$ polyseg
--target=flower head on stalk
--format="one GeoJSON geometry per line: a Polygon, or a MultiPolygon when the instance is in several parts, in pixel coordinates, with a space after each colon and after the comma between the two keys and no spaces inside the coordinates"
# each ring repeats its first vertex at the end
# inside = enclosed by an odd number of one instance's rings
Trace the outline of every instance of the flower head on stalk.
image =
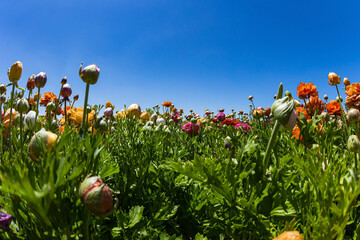
{"type": "Polygon", "coordinates": [[[316,86],[315,87],[313,83],[305,83],[301,82],[297,88],[297,94],[300,99],[307,99],[311,97],[312,96],[317,96],[318,94],[318,92],[316,86]]]}
{"type": "Polygon", "coordinates": [[[339,102],[335,100],[333,100],[329,102],[326,106],[326,108],[327,110],[330,115],[335,115],[340,116],[341,114],[341,107],[339,102]]]}
{"type": "Polygon", "coordinates": [[[328,83],[332,86],[336,86],[334,85],[340,84],[341,80],[341,77],[336,74],[337,73],[331,72],[328,75],[328,83]]]}
{"type": "Polygon", "coordinates": [[[290,96],[291,97],[287,96],[286,97],[279,99],[278,99],[274,102],[272,106],[271,111],[273,114],[275,119],[279,121],[286,130],[292,130],[296,124],[297,114],[295,110],[296,105],[294,99],[290,96]]]}
{"type": "Polygon", "coordinates": [[[83,63],[81,63],[79,71],[79,75],[82,80],[86,83],[90,84],[92,85],[97,83],[99,75],[100,71],[99,67],[94,64],[86,66],[86,67],[82,69],[83,63]]]}

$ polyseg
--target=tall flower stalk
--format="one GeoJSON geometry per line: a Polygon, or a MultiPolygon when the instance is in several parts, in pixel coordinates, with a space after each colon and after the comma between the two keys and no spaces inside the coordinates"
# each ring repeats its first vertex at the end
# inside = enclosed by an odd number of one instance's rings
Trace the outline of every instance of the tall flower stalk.
{"type": "Polygon", "coordinates": [[[37,104],[35,120],[35,129],[36,131],[37,116],[38,118],[39,110],[39,103],[41,94],[40,93],[40,89],[44,87],[47,81],[47,77],[46,73],[42,72],[40,72],[40,73],[36,75],[35,80],[35,87],[38,88],[38,95],[37,104]]]}
{"type": "Polygon", "coordinates": [[[98,79],[100,71],[99,67],[95,65],[96,64],[89,65],[83,69],[82,70],[83,63],[81,63],[79,70],[79,75],[82,80],[86,83],[86,89],[85,96],[83,113],[82,124],[81,128],[83,129],[84,134],[86,134],[87,126],[88,122],[87,121],[87,108],[89,92],[90,85],[92,85],[96,83],[98,79]]]}

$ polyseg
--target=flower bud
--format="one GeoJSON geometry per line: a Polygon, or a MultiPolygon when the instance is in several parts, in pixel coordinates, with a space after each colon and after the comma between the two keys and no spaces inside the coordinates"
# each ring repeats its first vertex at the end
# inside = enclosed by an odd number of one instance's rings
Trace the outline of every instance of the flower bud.
{"type": "Polygon", "coordinates": [[[355,123],[359,122],[360,118],[360,112],[359,110],[355,108],[351,108],[347,113],[347,116],[350,123],[355,123]]]}
{"type": "Polygon", "coordinates": [[[34,111],[29,111],[26,115],[24,119],[24,123],[25,127],[26,130],[30,130],[34,128],[35,124],[35,122],[36,112],[34,111]]]}
{"type": "Polygon", "coordinates": [[[71,96],[72,92],[72,90],[69,84],[65,83],[62,87],[61,91],[61,95],[63,98],[67,98],[71,96]]]}
{"type": "Polygon", "coordinates": [[[349,79],[345,77],[343,80],[343,84],[346,86],[349,86],[350,84],[350,83],[349,79]]]}
{"type": "Polygon", "coordinates": [[[106,117],[110,117],[113,116],[113,109],[110,107],[109,107],[104,110],[104,114],[106,117]]]}
{"type": "Polygon", "coordinates": [[[108,129],[107,122],[106,120],[101,117],[102,118],[100,118],[96,121],[94,125],[95,129],[100,131],[102,132],[107,130],[108,129]]]}
{"type": "Polygon", "coordinates": [[[272,240],[304,240],[304,236],[303,238],[298,231],[286,231],[275,238],[272,240]]]}
{"type": "Polygon", "coordinates": [[[150,118],[149,113],[147,111],[143,111],[140,116],[140,119],[144,122],[149,120],[150,118]]]}
{"type": "Polygon", "coordinates": [[[190,121],[191,123],[196,124],[197,123],[197,119],[196,118],[192,118],[190,121]]]}
{"type": "Polygon", "coordinates": [[[98,80],[100,70],[99,67],[94,64],[90,65],[89,65],[83,69],[82,68],[83,63],[81,63],[79,71],[79,75],[82,80],[86,83],[91,84],[95,84],[98,80]]]}
{"type": "Polygon", "coordinates": [[[42,72],[40,72],[40,73],[36,75],[35,80],[35,86],[36,88],[40,88],[44,87],[47,81],[47,77],[46,73],[42,72]]]}
{"type": "Polygon", "coordinates": [[[81,183],[79,191],[79,195],[82,203],[88,208],[88,210],[97,216],[104,216],[110,214],[113,210],[113,201],[112,192],[109,187],[105,184],[101,178],[97,176],[89,176],[81,183]]]}
{"type": "Polygon", "coordinates": [[[285,97],[275,101],[272,106],[271,111],[274,116],[274,118],[280,122],[284,127],[287,130],[292,130],[296,123],[297,113],[296,115],[295,106],[295,102],[293,99],[289,99],[289,97],[285,97]]]}
{"type": "Polygon", "coordinates": [[[358,152],[360,148],[360,142],[358,137],[356,136],[358,135],[351,135],[348,140],[347,145],[349,151],[352,152],[358,152]]]}
{"type": "Polygon", "coordinates": [[[16,61],[11,67],[8,73],[9,81],[13,83],[14,82],[16,82],[21,78],[23,67],[22,63],[20,61],[16,61]]]}
{"type": "Polygon", "coordinates": [[[328,99],[328,97],[325,93],[324,95],[324,100],[327,101],[328,99]]]}
{"type": "Polygon", "coordinates": [[[152,122],[156,122],[158,116],[156,114],[152,114],[150,118],[152,122]]]}
{"type": "Polygon", "coordinates": [[[29,91],[33,90],[35,87],[35,76],[34,74],[30,77],[29,78],[27,82],[27,86],[26,86],[29,91]]]}
{"type": "Polygon", "coordinates": [[[29,111],[30,107],[28,101],[24,99],[20,99],[19,101],[18,99],[16,106],[17,104],[17,111],[21,113],[25,113],[29,111]]]}
{"type": "Polygon", "coordinates": [[[67,78],[68,77],[64,76],[61,81],[62,86],[63,85],[67,83],[67,78]]]}
{"type": "Polygon", "coordinates": [[[78,94],[75,94],[73,97],[74,102],[78,100],[79,96],[78,94]]]}
{"type": "Polygon", "coordinates": [[[259,118],[263,117],[263,110],[259,109],[254,109],[253,112],[253,117],[257,119],[261,119],[259,118]]]}
{"type": "Polygon", "coordinates": [[[329,119],[329,114],[326,112],[322,112],[320,115],[322,123],[323,122],[327,122],[329,119]]]}
{"type": "Polygon", "coordinates": [[[342,102],[343,100],[341,96],[339,97],[338,95],[336,98],[337,103],[338,102],[342,102]]]}
{"type": "Polygon", "coordinates": [[[253,98],[254,97],[250,95],[248,98],[249,101],[250,99],[250,102],[253,98]]]}
{"type": "Polygon", "coordinates": [[[165,125],[165,121],[162,117],[158,117],[156,120],[156,124],[159,125],[165,125]]]}
{"type": "Polygon", "coordinates": [[[52,101],[50,102],[46,105],[46,109],[49,113],[55,109],[56,108],[56,104],[55,104],[54,100],[50,100],[52,101]]]}
{"type": "Polygon", "coordinates": [[[328,83],[333,86],[339,84],[340,84],[341,80],[341,79],[336,73],[332,72],[331,71],[328,75],[328,83]]]}
{"type": "Polygon", "coordinates": [[[4,84],[0,84],[0,94],[2,94],[6,93],[7,88],[4,84]]]}
{"type": "Polygon", "coordinates": [[[41,97],[42,96],[38,94],[40,93],[36,92],[33,98],[34,101],[38,101],[41,97]]]}
{"type": "MultiPolygon", "coordinates": [[[[12,220],[12,216],[8,214],[0,212],[0,228],[5,232],[9,230],[10,230],[10,225],[12,220]]],[[[4,210],[3,210],[3,211],[7,212],[4,210]]]]}
{"type": "Polygon", "coordinates": [[[48,131],[46,131],[43,127],[41,130],[36,133],[35,134],[31,139],[29,146],[29,155],[32,160],[36,162],[39,158],[41,154],[44,151],[43,146],[44,144],[46,152],[48,153],[50,152],[52,147],[57,141],[58,137],[55,133],[48,131]]]}
{"type": "Polygon", "coordinates": [[[129,117],[131,115],[136,116],[134,117],[139,118],[141,114],[141,109],[140,105],[136,104],[132,104],[129,106],[130,107],[126,109],[126,116],[129,117]]]}

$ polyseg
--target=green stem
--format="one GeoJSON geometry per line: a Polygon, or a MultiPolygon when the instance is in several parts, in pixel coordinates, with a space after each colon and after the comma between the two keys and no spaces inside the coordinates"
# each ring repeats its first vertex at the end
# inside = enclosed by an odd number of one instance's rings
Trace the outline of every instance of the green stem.
{"type": "Polygon", "coordinates": [[[88,209],[85,209],[85,213],[84,228],[84,239],[88,240],[90,239],[89,236],[89,227],[90,213],[88,209]]]}
{"type": "Polygon", "coordinates": [[[345,117],[345,113],[342,105],[341,98],[338,88],[337,84],[336,86],[335,84],[337,92],[340,105],[341,109],[341,114],[343,123],[345,127],[345,132],[346,130],[347,136],[345,137],[349,137],[350,135],[350,133],[348,129],[347,122],[345,117]]]}
{"type": "Polygon", "coordinates": [[[66,100],[64,101],[64,105],[65,119],[65,124],[63,125],[66,125],[67,121],[67,113],[66,109],[67,111],[66,106],[66,100]]]}
{"type": "Polygon", "coordinates": [[[12,110],[13,102],[15,87],[15,83],[13,83],[12,86],[11,98],[10,103],[10,111],[9,128],[9,154],[11,160],[12,154],[12,140],[11,136],[12,122],[12,110]]]}
{"type": "MultiPolygon", "coordinates": [[[[23,125],[22,112],[20,112],[20,146],[23,146],[23,125]]],[[[23,154],[22,147],[20,147],[21,155],[22,156],[23,154]]]]}
{"type": "Polygon", "coordinates": [[[35,123],[35,132],[37,128],[36,127],[37,123],[37,119],[39,111],[39,107],[40,95],[40,86],[38,89],[38,93],[37,106],[36,110],[35,123]]]}
{"type": "Polygon", "coordinates": [[[82,123],[82,127],[84,131],[84,136],[86,133],[86,126],[85,121],[87,114],[87,109],[88,97],[90,84],[88,83],[87,82],[86,88],[85,99],[84,103],[83,116],[82,123]]]}
{"type": "Polygon", "coordinates": [[[268,144],[263,161],[264,163],[263,170],[264,168],[264,175],[266,175],[266,172],[268,164],[270,158],[270,154],[272,149],[275,142],[275,139],[278,131],[281,125],[279,121],[276,121],[275,125],[273,129],[272,134],[268,143],[268,144]]]}
{"type": "Polygon", "coordinates": [[[355,158],[355,176],[357,180],[358,175],[358,171],[357,168],[358,170],[357,163],[357,152],[354,152],[355,158]]]}

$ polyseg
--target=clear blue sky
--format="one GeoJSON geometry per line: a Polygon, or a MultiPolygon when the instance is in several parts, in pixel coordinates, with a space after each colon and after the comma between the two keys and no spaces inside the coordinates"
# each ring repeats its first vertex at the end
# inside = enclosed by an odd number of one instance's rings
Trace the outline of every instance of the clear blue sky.
{"type": "Polygon", "coordinates": [[[100,66],[100,77],[98,83],[90,88],[90,104],[103,103],[109,100],[120,110],[124,104],[139,103],[143,109],[171,100],[176,106],[187,111],[191,108],[202,114],[207,107],[214,111],[223,107],[228,113],[233,106],[236,110],[248,110],[248,96],[253,94],[256,106],[270,106],[279,83],[296,95],[296,88],[300,81],[313,83],[317,85],[321,98],[325,92],[331,98],[335,98],[336,89],[327,84],[327,73],[333,71],[353,82],[360,81],[360,4],[358,0],[348,1],[303,1],[291,0],[277,1],[263,0],[231,1],[191,0],[171,1],[167,0],[67,1],[19,1],[0,1],[0,83],[8,83],[6,71],[16,59],[22,61],[24,66],[23,77],[18,84],[25,86],[28,77],[41,71],[47,72],[48,82],[42,92],[52,91],[58,93],[61,78],[66,75],[74,93],[79,93],[80,97],[78,106],[83,104],[85,85],[78,76],[78,68],[82,60],[85,65],[94,63],[100,66]]]}

